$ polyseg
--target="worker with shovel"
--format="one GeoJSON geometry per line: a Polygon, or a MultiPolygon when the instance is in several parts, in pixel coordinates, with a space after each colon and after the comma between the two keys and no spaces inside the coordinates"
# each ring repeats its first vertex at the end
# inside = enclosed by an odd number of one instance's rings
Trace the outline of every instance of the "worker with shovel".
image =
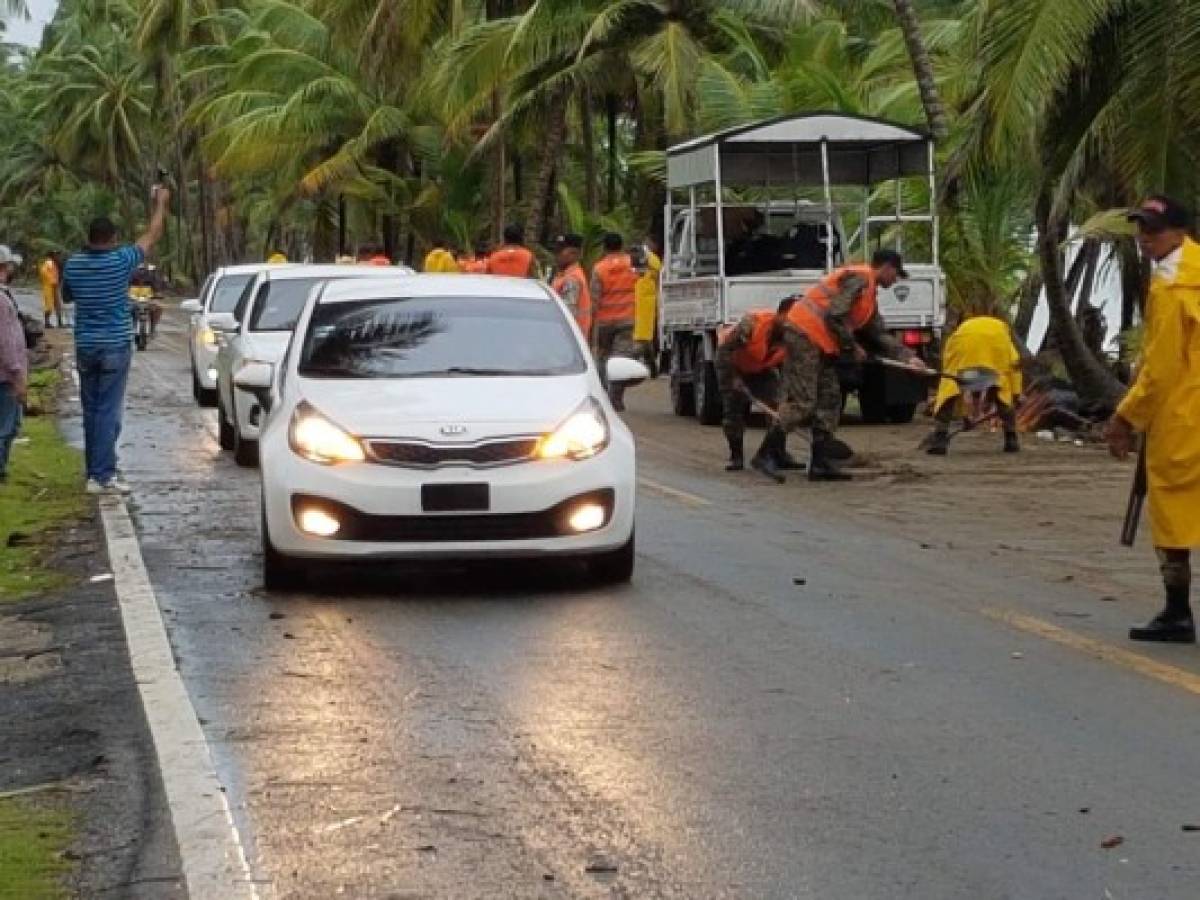
{"type": "Polygon", "coordinates": [[[1019,352],[1014,344],[1009,327],[1003,320],[972,309],[967,311],[966,318],[947,341],[943,356],[944,376],[939,385],[935,401],[935,430],[926,442],[928,454],[943,456],[947,454],[951,438],[950,425],[957,413],[962,415],[967,429],[994,416],[1001,421],[1004,431],[1004,453],[1014,453],[1020,450],[1015,417],[1015,405],[1023,387],[1019,352]]]}
{"type": "MultiPolygon", "coordinates": [[[[781,302],[776,310],[753,310],[746,313],[739,323],[722,336],[716,352],[715,366],[723,407],[723,429],[729,446],[730,458],[725,471],[740,471],[744,469],[744,438],[747,417],[755,406],[773,417],[772,406],[778,401],[779,369],[786,356],[781,340],[788,313],[797,298],[789,297],[781,302]]],[[[800,464],[787,453],[784,445],[785,433],[770,426],[763,442],[751,461],[751,466],[774,480],[782,480],[777,470],[801,468],[800,464]]]]}
{"type": "Polygon", "coordinates": [[[903,361],[918,374],[929,372],[922,361],[885,331],[877,307],[877,289],[891,287],[906,275],[900,253],[883,248],[875,253],[869,265],[851,265],[833,271],[791,306],[783,330],[785,360],[781,369],[783,398],[779,411],[779,428],[784,434],[806,426],[812,429],[812,446],[808,476],[810,481],[845,481],[852,477],[838,467],[838,445],[833,435],[838,426],[843,400],[836,367],[839,358],[868,359],[867,348],[879,355],[903,361]]]}
{"type": "Polygon", "coordinates": [[[1151,622],[1129,630],[1131,640],[1185,643],[1195,643],[1195,629],[1190,600],[1191,576],[1190,549],[1200,546],[1200,245],[1187,236],[1193,221],[1191,212],[1176,200],[1160,195],[1151,197],[1128,216],[1137,225],[1137,243],[1154,266],[1146,307],[1145,336],[1134,382],[1109,423],[1106,435],[1112,454],[1123,459],[1132,449],[1134,432],[1143,434],[1142,464],[1152,532],[1166,593],[1166,606],[1151,622]]]}

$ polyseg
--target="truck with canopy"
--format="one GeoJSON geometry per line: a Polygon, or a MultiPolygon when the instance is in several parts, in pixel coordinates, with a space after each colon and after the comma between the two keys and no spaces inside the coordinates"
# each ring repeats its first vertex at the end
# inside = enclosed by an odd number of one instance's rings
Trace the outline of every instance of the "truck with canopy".
{"type": "MultiPolygon", "coordinates": [[[[719,424],[721,408],[713,362],[720,332],[751,309],[774,308],[784,297],[802,293],[838,266],[869,260],[873,251],[886,245],[903,253],[909,278],[878,293],[879,311],[888,330],[925,357],[933,352],[944,322],[944,278],[939,266],[934,146],[929,136],[908,126],[845,114],[817,113],[790,116],[742,126],[690,140],[668,149],[664,251],[659,320],[663,347],[670,355],[672,405],[677,415],[696,415],[704,424],[719,424]]],[[[857,391],[864,421],[910,421],[928,386],[924,382],[873,364],[844,367],[843,392],[857,391]]]]}

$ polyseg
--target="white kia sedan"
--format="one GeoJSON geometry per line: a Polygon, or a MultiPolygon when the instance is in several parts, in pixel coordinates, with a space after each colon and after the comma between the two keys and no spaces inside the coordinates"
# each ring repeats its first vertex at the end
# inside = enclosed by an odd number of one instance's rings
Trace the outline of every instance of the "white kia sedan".
{"type": "Polygon", "coordinates": [[[217,377],[216,360],[218,349],[217,325],[226,331],[235,328],[234,310],[244,289],[257,273],[268,267],[266,263],[222,267],[213,272],[205,281],[198,299],[185,300],[180,307],[182,311],[191,314],[188,333],[189,354],[192,373],[193,395],[198,405],[212,407],[217,403],[217,377]]]}
{"type": "Polygon", "coordinates": [[[230,323],[213,323],[231,329],[218,331],[219,348],[216,359],[219,442],[222,449],[231,450],[238,465],[252,466],[258,463],[258,442],[262,409],[252,394],[236,389],[233,376],[246,364],[252,362],[277,363],[282,357],[291,338],[292,331],[313,289],[332,279],[388,280],[413,272],[405,267],[383,267],[356,265],[285,265],[264,267],[247,283],[236,303],[230,323]]]}
{"type": "MultiPolygon", "coordinates": [[[[263,575],[268,589],[294,587],[314,564],[339,560],[558,557],[583,558],[596,581],[628,581],[634,565],[635,448],[632,434],[612,410],[586,343],[564,307],[545,285],[531,280],[469,275],[422,275],[382,281],[332,281],[310,299],[285,358],[277,365],[246,365],[236,378],[239,389],[253,392],[269,409],[261,435],[263,575]]],[[[644,365],[619,358],[609,368],[609,379],[634,383],[649,376],[644,365]]]]}

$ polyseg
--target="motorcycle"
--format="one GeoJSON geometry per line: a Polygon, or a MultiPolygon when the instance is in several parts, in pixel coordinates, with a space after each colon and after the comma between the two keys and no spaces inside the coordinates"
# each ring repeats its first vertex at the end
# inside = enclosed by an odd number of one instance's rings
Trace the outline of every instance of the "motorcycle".
{"type": "Polygon", "coordinates": [[[146,266],[136,272],[129,291],[130,310],[133,326],[135,347],[140,351],[147,349],[150,340],[155,334],[162,307],[158,301],[160,297],[155,288],[156,279],[155,266],[146,266]]]}

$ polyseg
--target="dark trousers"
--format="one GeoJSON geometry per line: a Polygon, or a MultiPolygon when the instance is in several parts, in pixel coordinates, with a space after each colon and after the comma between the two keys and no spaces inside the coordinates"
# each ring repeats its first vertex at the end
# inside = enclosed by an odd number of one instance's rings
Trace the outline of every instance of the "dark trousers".
{"type": "MultiPolygon", "coordinates": [[[[988,390],[985,403],[995,405],[997,416],[1001,422],[1005,433],[1016,433],[1015,409],[999,400],[999,389],[994,387],[988,390]]],[[[955,397],[943,403],[935,412],[936,430],[942,433],[948,432],[950,425],[954,418],[959,397],[955,397]]]]}
{"type": "Polygon", "coordinates": [[[86,347],[77,349],[77,367],[79,375],[85,446],[86,477],[105,485],[117,475],[117,456],[116,447],[121,431],[127,380],[131,362],[131,347],[127,345],[108,347],[86,347]]]}
{"type": "Polygon", "coordinates": [[[0,382],[0,477],[6,477],[8,464],[12,445],[20,430],[22,419],[22,404],[15,393],[11,384],[6,382],[0,382]]]}

